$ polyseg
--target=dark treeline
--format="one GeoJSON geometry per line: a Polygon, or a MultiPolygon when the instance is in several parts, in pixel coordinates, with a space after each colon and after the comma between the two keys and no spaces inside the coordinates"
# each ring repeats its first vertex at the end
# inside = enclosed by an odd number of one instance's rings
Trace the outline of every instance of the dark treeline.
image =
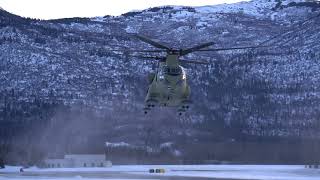
{"type": "Polygon", "coordinates": [[[184,155],[180,157],[175,156],[168,150],[161,150],[157,152],[149,152],[145,150],[137,148],[131,148],[121,147],[107,148],[106,153],[108,157],[112,160],[114,164],[143,164],[147,163],[174,164],[194,164],[217,163],[260,164],[311,164],[318,163],[320,160],[317,153],[320,147],[319,142],[315,140],[295,139],[261,140],[261,137],[260,140],[246,142],[212,142],[196,144],[189,144],[179,145],[186,150],[184,155]]]}

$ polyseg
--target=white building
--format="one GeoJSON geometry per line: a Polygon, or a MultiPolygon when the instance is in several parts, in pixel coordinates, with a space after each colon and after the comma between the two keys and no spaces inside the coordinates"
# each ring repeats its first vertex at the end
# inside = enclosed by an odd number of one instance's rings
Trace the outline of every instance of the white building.
{"type": "Polygon", "coordinates": [[[49,168],[67,168],[86,167],[111,167],[112,165],[111,161],[106,160],[106,156],[103,154],[94,155],[88,154],[73,154],[69,155],[65,155],[64,158],[65,159],[46,159],[45,162],[45,166],[49,168]]]}

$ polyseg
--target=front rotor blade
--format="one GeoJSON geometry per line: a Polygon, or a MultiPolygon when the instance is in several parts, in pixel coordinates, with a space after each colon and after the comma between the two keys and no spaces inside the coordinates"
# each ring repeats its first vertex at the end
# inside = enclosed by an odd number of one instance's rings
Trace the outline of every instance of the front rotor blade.
{"type": "Polygon", "coordinates": [[[136,34],[133,34],[133,36],[144,42],[149,44],[155,47],[162,49],[170,50],[171,48],[168,47],[164,45],[154,41],[149,38],[147,38],[147,37],[136,34]]]}
{"type": "Polygon", "coordinates": [[[207,49],[197,50],[200,51],[221,51],[232,50],[247,49],[253,49],[265,47],[272,47],[270,46],[249,46],[245,47],[238,47],[224,48],[209,49],[207,49]]]}
{"type": "Polygon", "coordinates": [[[214,42],[207,42],[209,43],[202,44],[188,49],[182,50],[180,55],[182,56],[193,52],[196,51],[197,51],[204,48],[211,46],[215,44],[214,42]]]}

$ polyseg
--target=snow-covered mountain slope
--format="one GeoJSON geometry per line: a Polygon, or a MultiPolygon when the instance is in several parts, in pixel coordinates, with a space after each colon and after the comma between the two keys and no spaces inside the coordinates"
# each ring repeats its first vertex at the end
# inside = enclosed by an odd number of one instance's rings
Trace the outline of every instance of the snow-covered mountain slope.
{"type": "MultiPolygon", "coordinates": [[[[158,144],[165,142],[180,141],[182,136],[186,136],[191,142],[203,142],[218,136],[237,140],[244,135],[267,137],[302,137],[319,136],[318,116],[320,111],[320,73],[320,48],[319,17],[313,18],[301,25],[294,25],[320,13],[320,6],[318,2],[305,1],[255,0],[254,1],[201,7],[158,7],[136,12],[130,12],[118,17],[76,18],[45,21],[22,18],[0,10],[0,89],[1,121],[28,121],[37,122],[44,117],[42,110],[59,104],[93,110],[95,118],[106,118],[105,126],[90,124],[98,132],[108,131],[107,137],[118,142],[131,142],[136,145],[142,142],[144,135],[157,137],[158,144]],[[144,98],[147,87],[146,75],[155,69],[155,64],[108,50],[125,48],[132,49],[148,49],[148,45],[128,36],[128,32],[136,32],[153,38],[173,47],[185,48],[209,41],[217,42],[215,47],[253,46],[270,39],[265,45],[274,46],[251,50],[241,50],[218,52],[203,52],[190,55],[186,58],[211,61],[209,66],[195,66],[191,65],[187,67],[188,77],[192,90],[194,108],[183,117],[178,118],[172,110],[160,109],[145,117],[142,112],[144,98]],[[186,122],[187,126],[181,126],[180,121],[186,122]],[[138,131],[141,136],[131,136],[138,131]],[[274,35],[284,34],[273,39],[274,35]]],[[[49,120],[62,118],[51,111],[46,116],[49,120]]],[[[64,126],[72,128],[73,123],[80,122],[73,119],[64,126]]],[[[84,131],[94,131],[83,125],[84,131]]]]}

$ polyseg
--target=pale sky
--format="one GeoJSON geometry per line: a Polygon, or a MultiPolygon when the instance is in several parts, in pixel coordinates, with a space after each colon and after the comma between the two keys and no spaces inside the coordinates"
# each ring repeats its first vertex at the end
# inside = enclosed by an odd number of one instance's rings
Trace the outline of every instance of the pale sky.
{"type": "Polygon", "coordinates": [[[169,5],[201,6],[206,5],[210,5],[228,3],[233,3],[238,2],[243,0],[0,0],[0,7],[12,13],[25,17],[29,17],[43,19],[52,19],[72,17],[91,17],[109,15],[118,15],[134,10],[140,10],[145,9],[151,7],[169,5]]]}

